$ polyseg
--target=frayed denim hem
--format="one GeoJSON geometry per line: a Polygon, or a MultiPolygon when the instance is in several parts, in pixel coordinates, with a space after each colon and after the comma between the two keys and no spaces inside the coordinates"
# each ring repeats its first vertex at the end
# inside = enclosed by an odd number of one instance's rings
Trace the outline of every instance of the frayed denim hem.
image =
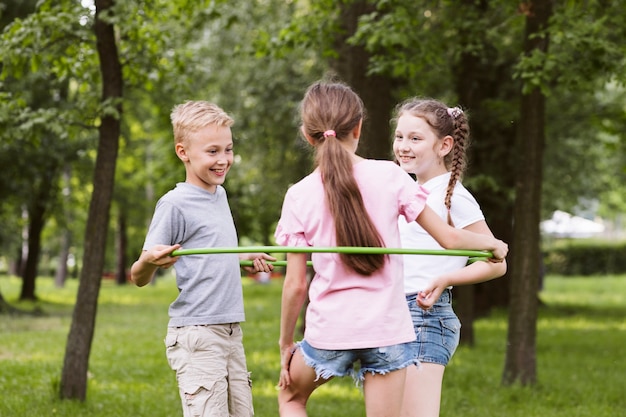
{"type": "MultiPolygon", "coordinates": [[[[330,379],[334,377],[341,377],[345,376],[349,374],[354,377],[355,372],[351,367],[346,373],[340,373],[326,368],[321,365],[317,364],[313,359],[306,355],[306,354],[301,348],[300,350],[306,365],[314,369],[316,376],[315,382],[319,381],[320,378],[326,380],[330,379]]],[[[296,343],[298,349],[300,347],[300,342],[296,343]]]]}
{"type": "Polygon", "coordinates": [[[355,381],[357,387],[361,388],[364,380],[365,374],[368,372],[372,374],[384,375],[391,372],[406,368],[412,365],[416,365],[419,369],[420,365],[420,361],[416,358],[409,360],[397,367],[390,369],[381,370],[377,369],[366,368],[362,368],[357,372],[352,369],[352,376],[355,381]]]}

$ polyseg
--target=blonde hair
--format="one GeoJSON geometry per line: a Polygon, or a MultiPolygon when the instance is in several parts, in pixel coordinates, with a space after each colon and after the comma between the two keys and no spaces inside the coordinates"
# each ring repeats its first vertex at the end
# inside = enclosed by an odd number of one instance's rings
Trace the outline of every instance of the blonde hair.
{"type": "Polygon", "coordinates": [[[190,134],[210,125],[231,127],[235,121],[223,110],[215,104],[205,101],[187,101],[183,103],[175,106],[172,110],[170,117],[173,129],[175,143],[185,142],[190,134]]]}
{"type": "MultiPolygon", "coordinates": [[[[309,87],[300,105],[303,132],[315,142],[316,163],[321,173],[327,203],[334,220],[337,246],[384,247],[382,239],[366,209],[354,175],[350,153],[341,146],[340,142],[346,139],[364,117],[365,110],[361,99],[349,86],[335,82],[330,83],[318,82],[309,87]]],[[[385,255],[375,254],[340,254],[341,260],[350,268],[362,275],[368,276],[383,267],[386,259],[385,255]]]]}

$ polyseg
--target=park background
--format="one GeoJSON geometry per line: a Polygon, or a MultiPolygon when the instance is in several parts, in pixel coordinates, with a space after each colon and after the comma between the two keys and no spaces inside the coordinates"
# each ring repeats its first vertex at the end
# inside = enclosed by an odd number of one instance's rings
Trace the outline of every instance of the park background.
{"type": "MultiPolygon", "coordinates": [[[[0,248],[0,301],[2,332],[12,343],[0,344],[0,360],[18,364],[19,345],[27,353],[33,325],[45,334],[51,317],[63,316],[56,338],[42,338],[33,352],[55,351],[54,377],[46,379],[47,392],[23,393],[23,386],[4,390],[12,398],[44,397],[56,411],[55,398],[90,403],[88,391],[98,390],[89,373],[91,349],[121,348],[111,340],[139,341],[132,333],[101,339],[100,316],[107,307],[99,292],[116,291],[131,304],[151,303],[152,295],[127,286],[127,269],[138,255],[156,199],[185,176],[173,152],[169,113],[174,104],[190,99],[213,100],[234,116],[236,162],[225,184],[242,245],[270,244],[285,190],[311,170],[311,158],[297,132],[297,104],[309,83],[331,75],[350,84],[364,99],[368,117],[359,154],[370,158],[391,159],[390,119],[395,104],[411,96],[432,96],[461,107],[469,113],[473,140],[465,184],[477,198],[495,235],[511,244],[507,277],[485,284],[455,289],[457,309],[463,323],[463,346],[482,359],[481,320],[495,319],[501,326],[496,378],[468,380],[466,389],[486,380],[496,389],[518,385],[537,389],[542,383],[538,359],[543,301],[539,295],[554,278],[564,294],[581,279],[596,283],[586,291],[615,290],[604,311],[577,304],[573,309],[606,324],[612,336],[596,340],[598,346],[609,346],[611,338],[624,338],[623,278],[613,278],[624,273],[624,215],[626,211],[625,90],[626,15],[620,1],[486,1],[166,1],[15,1],[0,1],[1,44],[0,117],[0,248]],[[591,240],[541,233],[540,225],[559,210],[602,222],[603,231],[591,240]]],[[[607,372],[605,398],[590,400],[611,416],[624,409],[607,372]]],[[[164,315],[176,288],[170,288],[151,315],[164,315]]],[[[582,336],[565,345],[561,355],[574,354],[582,336]]],[[[10,386],[16,379],[4,366],[0,381],[10,386]]],[[[608,354],[606,370],[620,370],[608,354]]],[[[159,343],[145,349],[161,356],[159,343]]],[[[162,339],[160,331],[142,338],[162,339]]],[[[591,382],[579,377],[579,388],[591,382]]],[[[453,379],[448,371],[443,389],[453,379]]],[[[489,410],[500,416],[495,402],[489,410]]]]}

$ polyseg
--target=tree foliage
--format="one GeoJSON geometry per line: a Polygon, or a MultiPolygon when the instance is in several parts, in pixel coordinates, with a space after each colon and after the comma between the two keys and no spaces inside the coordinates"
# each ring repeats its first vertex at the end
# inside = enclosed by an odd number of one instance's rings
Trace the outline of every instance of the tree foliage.
{"type": "MultiPolygon", "coordinates": [[[[371,124],[361,150],[366,156],[389,157],[389,121],[393,104],[411,96],[433,96],[463,107],[470,114],[473,142],[465,183],[477,197],[496,236],[511,242],[513,235],[512,215],[516,196],[517,167],[526,142],[513,143],[516,131],[525,121],[520,105],[522,94],[538,90],[547,97],[541,208],[544,217],[554,209],[595,209],[608,218],[626,207],[624,76],[626,17],[618,0],[568,0],[555,3],[550,24],[530,36],[534,39],[550,39],[550,48],[523,54],[523,24],[533,2],[428,0],[256,1],[117,1],[100,18],[114,27],[125,90],[123,96],[103,100],[100,61],[94,29],[95,10],[88,2],[43,0],[38,2],[5,1],[0,4],[3,32],[0,41],[0,161],[4,175],[0,177],[0,245],[6,257],[22,262],[23,231],[32,228],[30,238],[41,242],[40,252],[47,259],[60,256],[64,229],[73,232],[71,253],[80,260],[90,237],[85,210],[93,192],[99,129],[106,118],[120,121],[120,153],[114,166],[115,176],[112,206],[115,222],[106,221],[106,242],[103,268],[120,270],[139,253],[155,200],[185,176],[172,148],[169,112],[176,103],[191,99],[213,100],[235,117],[234,133],[237,158],[225,184],[242,241],[269,244],[285,189],[310,171],[311,161],[297,130],[297,105],[308,83],[333,73],[354,86],[365,99],[371,124]],[[114,252],[116,234],[128,247],[114,252]]],[[[507,301],[508,293],[490,286],[506,286],[507,279],[469,290],[477,310],[507,301]]],[[[32,245],[31,255],[40,250],[32,245]]]]}

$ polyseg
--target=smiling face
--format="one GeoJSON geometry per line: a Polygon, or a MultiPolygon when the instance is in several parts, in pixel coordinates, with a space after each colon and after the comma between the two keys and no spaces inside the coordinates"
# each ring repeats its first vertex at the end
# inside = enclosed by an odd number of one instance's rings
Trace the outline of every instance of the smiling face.
{"type": "Polygon", "coordinates": [[[212,193],[216,191],[217,186],[223,184],[226,176],[233,162],[233,143],[231,129],[227,126],[209,125],[192,133],[184,140],[176,144],[176,155],[183,161],[186,171],[186,182],[202,188],[212,193]]]}
{"type": "Polygon", "coordinates": [[[413,116],[406,113],[398,117],[393,146],[394,155],[400,165],[406,172],[415,174],[419,182],[423,183],[436,176],[443,174],[447,172],[443,157],[450,152],[453,142],[451,137],[438,138],[436,134],[424,118],[413,116]]]}

